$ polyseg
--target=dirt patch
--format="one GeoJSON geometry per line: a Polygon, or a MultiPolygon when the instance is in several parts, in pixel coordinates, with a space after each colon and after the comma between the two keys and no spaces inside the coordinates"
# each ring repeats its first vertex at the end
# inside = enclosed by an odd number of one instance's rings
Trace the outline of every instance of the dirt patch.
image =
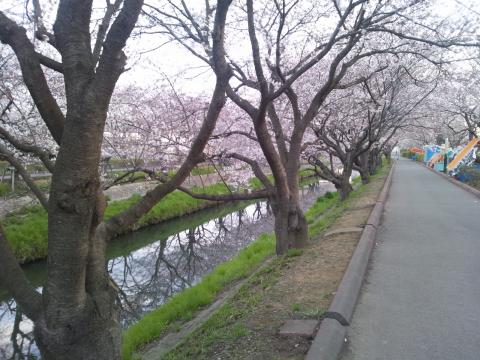
{"type": "MultiPolygon", "coordinates": [[[[328,308],[360,237],[360,232],[334,234],[328,237],[317,236],[301,254],[275,260],[272,264],[248,283],[230,303],[228,311],[213,317],[210,324],[205,325],[174,350],[166,356],[170,359],[303,359],[310,346],[311,340],[299,336],[285,337],[278,334],[280,327],[289,319],[320,319],[328,308]]],[[[365,224],[383,184],[386,174],[378,177],[348,200],[348,208],[327,230],[349,227],[360,227],[365,224]]]]}

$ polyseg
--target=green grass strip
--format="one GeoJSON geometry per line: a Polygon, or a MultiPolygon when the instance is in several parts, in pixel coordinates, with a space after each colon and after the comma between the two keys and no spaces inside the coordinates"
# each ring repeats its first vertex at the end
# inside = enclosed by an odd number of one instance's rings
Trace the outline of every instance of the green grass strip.
{"type": "Polygon", "coordinates": [[[327,192],[324,196],[318,198],[312,206],[307,210],[305,214],[307,221],[309,229],[309,234],[311,237],[315,236],[322,231],[333,222],[337,215],[341,210],[337,211],[333,211],[334,215],[330,210],[339,206],[341,203],[338,193],[327,192]]]}
{"type": "Polygon", "coordinates": [[[5,196],[11,192],[11,185],[8,183],[4,182],[0,182],[0,196],[5,196]]]}
{"type": "MultiPolygon", "coordinates": [[[[191,170],[190,175],[194,176],[211,174],[216,173],[217,173],[217,170],[212,166],[199,166],[195,167],[191,170]]],[[[166,173],[171,177],[174,176],[177,171],[175,170],[170,170],[166,173]]],[[[221,168],[221,167],[222,166],[218,167],[221,168]]]]}
{"type": "Polygon", "coordinates": [[[216,171],[214,167],[212,166],[200,166],[192,169],[191,174],[193,176],[200,175],[204,175],[216,173],[216,171]]]}
{"type": "Polygon", "coordinates": [[[300,170],[299,173],[300,178],[304,178],[314,176],[316,174],[314,169],[309,168],[305,168],[300,170]]]}
{"type": "MultiPolygon", "coordinates": [[[[245,298],[245,301],[251,302],[248,309],[236,306],[229,302],[224,305],[209,319],[205,323],[199,330],[189,336],[189,341],[182,342],[178,347],[164,355],[164,359],[171,359],[200,358],[203,353],[220,341],[232,339],[248,335],[248,330],[243,323],[236,321],[242,317],[260,300],[255,298],[257,293],[248,292],[247,287],[241,287],[238,294],[246,293],[240,296],[245,298]],[[227,324],[233,324],[231,327],[227,324]]],[[[319,232],[324,230],[332,224],[350,205],[353,200],[359,197],[368,189],[368,185],[361,185],[355,191],[351,193],[346,201],[341,201],[336,193],[327,192],[324,196],[318,198],[305,214],[309,225],[309,234],[314,237],[318,236],[319,232]]],[[[274,268],[279,266],[289,258],[301,255],[304,251],[301,249],[291,249],[286,256],[277,258],[261,271],[254,276],[254,279],[262,277],[261,282],[265,288],[270,280],[259,273],[268,274],[276,273],[274,268]]],[[[383,166],[371,179],[376,180],[377,178],[386,177],[391,166],[383,166]]],[[[259,279],[251,281],[254,283],[259,279]]]]}
{"type": "Polygon", "coordinates": [[[252,271],[252,269],[259,265],[266,257],[275,254],[275,238],[273,234],[263,234],[258,239],[242,250],[234,257],[230,260],[219,265],[208,275],[204,277],[200,283],[179,293],[173,297],[165,304],[144,316],[141,320],[127,329],[124,334],[123,341],[123,358],[127,360],[132,358],[134,351],[138,349],[143,345],[148,343],[160,336],[170,323],[179,320],[188,320],[192,318],[195,311],[202,307],[212,303],[218,293],[227,285],[237,280],[247,277],[252,271]]]}
{"type": "MultiPolygon", "coordinates": [[[[200,283],[179,293],[173,297],[165,304],[145,316],[125,331],[123,341],[123,358],[127,360],[134,358],[135,351],[156,338],[160,337],[171,323],[178,320],[189,320],[199,308],[209,305],[214,301],[217,294],[226,286],[251,274],[254,268],[260,264],[266,257],[275,254],[275,234],[263,234],[247,247],[239,252],[234,258],[219,265],[208,275],[204,277],[200,283]]],[[[323,227],[328,226],[338,215],[329,217],[327,211],[340,203],[337,193],[327,192],[314,203],[305,214],[309,225],[309,231],[312,236],[312,228],[317,232],[323,227]]],[[[303,250],[292,249],[287,256],[299,256],[303,250]]]]}

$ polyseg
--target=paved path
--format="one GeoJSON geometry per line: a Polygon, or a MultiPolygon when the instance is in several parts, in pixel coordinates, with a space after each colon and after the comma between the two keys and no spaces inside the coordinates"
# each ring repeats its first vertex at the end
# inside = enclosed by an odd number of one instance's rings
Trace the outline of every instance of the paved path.
{"type": "Polygon", "coordinates": [[[349,341],[342,360],[480,360],[480,199],[450,183],[446,180],[409,160],[400,160],[395,171],[382,225],[377,236],[378,244],[374,252],[370,270],[347,335],[349,341]]]}

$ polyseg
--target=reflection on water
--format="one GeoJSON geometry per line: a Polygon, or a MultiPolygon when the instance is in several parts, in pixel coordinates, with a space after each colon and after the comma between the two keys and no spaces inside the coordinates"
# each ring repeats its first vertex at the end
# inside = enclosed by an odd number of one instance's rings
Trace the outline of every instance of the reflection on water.
{"type": "Polygon", "coordinates": [[[125,326],[134,321],[144,313],[158,307],[174,294],[197,283],[203,276],[211,271],[216,265],[229,259],[261,233],[271,228],[271,221],[272,217],[268,206],[264,202],[247,206],[246,208],[206,222],[199,226],[190,228],[173,235],[164,240],[159,240],[121,257],[110,260],[108,264],[108,271],[121,290],[121,296],[124,305],[123,320],[125,326]],[[263,219],[261,226],[257,223],[263,219]]]}
{"type": "MultiPolygon", "coordinates": [[[[274,219],[267,201],[253,204],[237,204],[233,206],[208,210],[167,223],[146,228],[124,236],[112,243],[109,249],[107,268],[120,290],[120,297],[122,304],[122,325],[126,327],[147,312],[166,302],[173,295],[197,283],[216,266],[232,257],[262,233],[272,231],[274,219]]],[[[17,306],[11,298],[0,303],[0,359],[38,358],[38,351],[33,340],[32,323],[18,311],[17,306]]],[[[333,188],[329,184],[323,182],[310,185],[302,189],[302,207],[307,208],[320,195],[333,188]]],[[[40,287],[45,277],[45,266],[41,263],[27,267],[27,274],[34,285],[40,287]]]]}
{"type": "Polygon", "coordinates": [[[37,358],[32,355],[38,355],[38,349],[36,348],[33,336],[32,328],[32,324],[22,313],[17,307],[16,303],[11,299],[1,303],[0,308],[0,359],[22,359],[37,358]]]}

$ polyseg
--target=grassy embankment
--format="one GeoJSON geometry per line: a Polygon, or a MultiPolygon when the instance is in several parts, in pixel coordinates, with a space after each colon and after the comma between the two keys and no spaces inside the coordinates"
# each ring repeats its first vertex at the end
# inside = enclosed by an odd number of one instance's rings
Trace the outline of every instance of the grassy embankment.
{"type": "MultiPolygon", "coordinates": [[[[217,172],[215,168],[212,166],[198,166],[194,168],[193,168],[190,174],[191,176],[195,176],[212,174],[217,172]]],[[[172,176],[175,175],[176,171],[177,170],[170,170],[167,172],[168,176],[172,176]]]]}
{"type": "MultiPolygon", "coordinates": [[[[245,278],[254,272],[265,259],[274,255],[275,251],[275,234],[263,234],[256,240],[230,260],[219,265],[197,285],[187,289],[171,298],[167,303],[146,315],[138,322],[127,329],[124,334],[123,345],[123,356],[125,360],[138,358],[135,352],[145,345],[169,331],[175,331],[183,323],[191,319],[199,309],[212,303],[220,292],[237,281],[245,278]]],[[[313,238],[330,226],[348,207],[349,202],[341,202],[337,193],[326,192],[326,194],[318,198],[305,214],[309,225],[309,235],[313,238]]],[[[220,323],[234,319],[241,315],[241,311],[227,303],[210,319],[203,326],[213,339],[220,337],[236,337],[243,336],[244,332],[241,326],[234,327],[221,335],[222,327],[220,323]]],[[[301,254],[301,250],[293,249],[285,256],[277,258],[274,262],[263,269],[255,278],[267,274],[276,268],[284,266],[291,258],[301,254]]],[[[359,185],[348,199],[353,199],[361,195],[366,185],[359,185]]],[[[390,167],[385,166],[372,179],[384,176],[390,167]]],[[[361,179],[358,177],[353,180],[354,185],[358,185],[361,179]]],[[[257,185],[257,179],[251,179],[251,185],[257,185]]],[[[270,286],[267,279],[262,286],[270,286]]],[[[248,298],[250,305],[255,306],[248,298]]],[[[242,286],[240,292],[244,291],[242,286]]]]}
{"type": "Polygon", "coordinates": [[[216,173],[216,171],[214,167],[212,166],[199,166],[201,167],[196,167],[192,169],[191,174],[193,176],[204,175],[216,173]]]}
{"type": "MultiPolygon", "coordinates": [[[[47,254],[47,212],[39,205],[28,206],[6,217],[2,222],[9,242],[16,257],[20,262],[24,263],[40,259],[45,258],[47,254]]],[[[215,205],[215,202],[195,199],[179,191],[175,191],[167,196],[160,202],[138,222],[133,230],[149,225],[172,219],[184,215],[215,205]]],[[[122,212],[138,201],[140,195],[134,195],[128,199],[109,202],[105,215],[106,219],[122,212]]],[[[225,194],[229,191],[223,183],[212,184],[198,189],[199,192],[211,194],[225,194]]],[[[192,174],[196,175],[212,173],[214,171],[213,167],[197,167],[192,170],[192,174]]],[[[257,189],[262,186],[258,179],[254,178],[250,181],[250,188],[257,189]]]]}
{"type": "MultiPolygon", "coordinates": [[[[6,181],[0,182],[0,197],[25,195],[31,191],[29,189],[21,178],[16,182],[15,191],[11,191],[11,187],[10,180],[6,181]]],[[[216,173],[214,166],[200,166],[192,169],[191,176],[201,176],[216,173]]],[[[44,178],[34,178],[34,181],[39,188],[44,192],[48,192],[50,185],[50,180],[49,176],[44,178]]],[[[136,172],[129,175],[128,178],[132,180],[132,182],[142,182],[149,179],[148,175],[143,172],[136,172]]],[[[34,165],[27,165],[27,169],[29,172],[38,171],[46,172],[47,170],[40,165],[34,165]]],[[[110,177],[116,178],[127,173],[124,171],[116,171],[109,174],[110,177]]],[[[4,171],[5,166],[0,160],[0,174],[4,171]]],[[[177,171],[173,170],[168,171],[168,176],[173,176],[177,171]]]]}
{"type": "MultiPolygon", "coordinates": [[[[33,205],[25,208],[6,217],[3,221],[3,225],[9,242],[16,257],[22,262],[26,262],[46,257],[47,253],[47,212],[39,205],[33,205]]],[[[140,220],[135,229],[174,218],[197,211],[215,204],[215,202],[195,199],[179,191],[176,191],[168,195],[140,220]]],[[[134,195],[128,199],[110,202],[105,213],[105,218],[107,219],[122,212],[138,201],[140,195],[134,195]]],[[[218,183],[201,189],[202,193],[217,194],[227,193],[226,185],[218,183]]]]}
{"type": "MultiPolygon", "coordinates": [[[[0,197],[4,197],[9,198],[17,196],[22,196],[29,195],[31,192],[27,185],[21,180],[15,182],[15,190],[12,192],[10,180],[6,181],[0,182],[0,197]]],[[[48,192],[50,185],[50,179],[42,178],[41,179],[35,178],[33,181],[42,192],[48,192]]]]}
{"type": "Polygon", "coordinates": [[[315,176],[315,171],[311,168],[304,168],[299,171],[299,175],[300,179],[303,179],[315,176]]]}
{"type": "MultiPolygon", "coordinates": [[[[211,174],[216,173],[216,169],[211,166],[204,166],[198,167],[193,168],[190,174],[192,176],[199,176],[211,174]]],[[[139,171],[128,174],[127,179],[132,179],[132,182],[140,182],[148,180],[149,178],[148,174],[139,171]]],[[[128,173],[125,171],[116,171],[108,174],[109,177],[117,178],[123,176],[128,173]]],[[[167,176],[172,177],[176,174],[176,170],[170,170],[167,172],[167,176]]]]}
{"type": "MultiPolygon", "coordinates": [[[[258,355],[257,350],[266,348],[270,346],[277,347],[279,342],[284,343],[287,339],[282,339],[275,342],[268,338],[261,338],[266,334],[259,329],[263,328],[268,329],[272,326],[271,318],[267,315],[264,319],[258,309],[263,306],[277,316],[281,316],[277,312],[281,310],[272,304],[278,304],[275,296],[283,296],[276,290],[272,290],[286,274],[290,274],[296,263],[310,263],[323,255],[317,253],[313,254],[310,246],[308,251],[297,250],[291,251],[286,255],[276,258],[258,271],[242,286],[234,297],[228,301],[197,330],[191,334],[173,349],[162,357],[169,360],[192,359],[209,359],[214,355],[223,358],[228,358],[233,354],[237,354],[238,348],[251,348],[243,352],[252,355],[258,355]],[[274,306],[274,311],[268,306],[274,306]],[[272,299],[266,300],[269,295],[272,299]]],[[[374,189],[387,176],[390,166],[386,166],[378,170],[377,174],[373,176],[371,184],[361,185],[352,193],[346,201],[341,202],[336,194],[327,194],[318,200],[306,213],[309,224],[309,231],[312,239],[311,246],[316,247],[321,234],[337,220],[342,217],[347,209],[365,196],[370,197],[373,185],[374,189]]],[[[294,303],[289,311],[301,313],[300,318],[320,318],[325,310],[321,308],[303,308],[301,304],[294,303]]],[[[296,348],[298,339],[294,338],[290,348],[296,348]]],[[[277,339],[279,335],[273,330],[272,336],[277,339]]],[[[296,277],[286,277],[295,282],[296,277]]],[[[283,348],[275,355],[283,354],[283,348]]],[[[324,298],[331,293],[323,293],[324,298]]],[[[315,297],[319,302],[321,297],[315,297]]],[[[322,273],[319,278],[326,275],[322,273]]],[[[307,287],[305,291],[311,292],[307,287]]],[[[304,299],[301,294],[299,298],[304,299]]],[[[307,264],[308,269],[312,270],[307,264]]]]}
{"type": "MultiPolygon", "coordinates": [[[[301,185],[308,181],[310,179],[314,177],[315,177],[315,173],[313,169],[307,168],[299,170],[298,174],[300,182],[301,185]]],[[[249,180],[249,185],[253,188],[259,188],[263,187],[263,185],[259,179],[255,177],[254,177],[249,180]]],[[[267,175],[267,178],[274,184],[274,180],[273,175],[267,175]]]]}
{"type": "Polygon", "coordinates": [[[4,182],[0,182],[0,196],[3,196],[1,197],[8,195],[11,191],[11,187],[9,183],[4,182]]]}
{"type": "MultiPolygon", "coordinates": [[[[188,321],[201,308],[212,303],[219,292],[238,280],[245,278],[267,258],[275,254],[275,236],[271,234],[263,234],[256,240],[230,260],[219,265],[198,284],[181,292],[173,297],[164,305],[146,315],[138,322],[125,331],[123,342],[123,355],[125,360],[135,358],[134,352],[146,344],[159,337],[167,331],[175,327],[175,323],[188,321]]],[[[340,203],[337,194],[328,192],[314,203],[306,213],[310,234],[314,235],[330,224],[338,215],[338,210],[328,214],[326,212],[340,203]]],[[[290,252],[289,256],[296,255],[296,250],[290,252]]]]}

